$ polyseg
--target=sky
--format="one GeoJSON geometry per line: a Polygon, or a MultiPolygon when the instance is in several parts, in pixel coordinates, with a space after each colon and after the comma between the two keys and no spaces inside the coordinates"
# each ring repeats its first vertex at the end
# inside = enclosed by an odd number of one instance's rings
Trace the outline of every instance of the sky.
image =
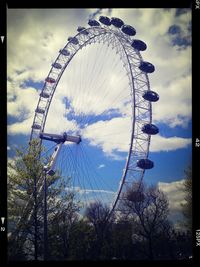
{"type": "MultiPolygon", "coordinates": [[[[101,14],[121,18],[125,23],[133,26],[137,30],[134,38],[143,40],[147,45],[147,50],[141,53],[143,59],[154,64],[156,71],[149,75],[151,89],[159,94],[160,100],[152,105],[153,123],[159,127],[159,134],[151,137],[149,158],[154,161],[155,167],[145,172],[144,181],[148,184],[156,184],[168,195],[171,217],[175,221],[181,219],[181,205],[184,201],[183,185],[184,171],[191,163],[192,154],[191,141],[192,136],[191,105],[191,9],[38,9],[8,9],[7,20],[7,73],[8,77],[7,86],[8,154],[9,159],[14,158],[14,148],[20,145],[26,145],[29,139],[33,117],[41,90],[52,64],[58,55],[60,50],[67,44],[67,37],[76,35],[78,26],[88,27],[87,22],[89,17],[98,18],[101,14]]],[[[72,134],[82,133],[83,141],[78,148],[73,144],[65,145],[61,152],[59,166],[65,171],[70,170],[70,175],[75,177],[73,184],[79,194],[84,193],[91,201],[95,189],[104,198],[111,199],[116,191],[124,166],[129,144],[131,126],[130,121],[131,112],[128,80],[119,54],[110,46],[106,46],[101,43],[95,43],[82,48],[72,60],[60,81],[56,90],[46,122],[45,131],[59,134],[69,128],[72,134]],[[85,176],[89,179],[80,180],[85,176]]],[[[48,141],[44,144],[49,147],[48,141]]]]}

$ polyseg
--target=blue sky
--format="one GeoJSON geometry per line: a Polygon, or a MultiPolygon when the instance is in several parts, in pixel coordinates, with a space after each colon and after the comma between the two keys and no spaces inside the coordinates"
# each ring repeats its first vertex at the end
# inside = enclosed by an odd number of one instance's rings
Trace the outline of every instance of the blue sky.
{"type": "MultiPolygon", "coordinates": [[[[155,162],[155,169],[146,171],[144,179],[148,184],[158,183],[160,188],[168,195],[172,214],[180,214],[180,203],[184,203],[184,195],[181,190],[183,186],[184,171],[191,163],[191,139],[192,135],[191,108],[191,9],[117,9],[107,10],[100,10],[101,14],[122,18],[125,23],[133,26],[137,30],[136,38],[143,40],[147,45],[147,50],[142,53],[143,59],[153,63],[156,69],[155,73],[149,75],[151,88],[160,95],[160,100],[152,105],[153,111],[153,123],[159,127],[160,131],[158,135],[152,137],[149,158],[155,162]]],[[[129,115],[123,96],[127,94],[128,83],[120,66],[120,60],[115,57],[111,49],[91,46],[90,50],[85,47],[78,58],[74,58],[74,62],[67,74],[61,80],[47,120],[47,131],[60,133],[66,128],[76,129],[76,125],[70,117],[73,113],[70,104],[81,113],[88,113],[90,117],[90,122],[97,122],[96,126],[90,125],[84,133],[86,137],[79,150],[71,145],[64,149],[61,156],[70,158],[71,163],[66,163],[64,169],[72,170],[75,163],[73,157],[80,159],[74,186],[81,192],[83,186],[87,191],[87,196],[91,196],[89,180],[82,181],[78,180],[79,172],[82,167],[87,177],[94,183],[93,188],[100,190],[105,190],[103,197],[110,199],[117,187],[125,161],[125,157],[128,147],[127,134],[130,130],[127,120],[119,115],[118,110],[122,110],[123,115],[129,115]],[[90,86],[94,91],[85,91],[84,84],[93,75],[90,86]],[[99,86],[108,73],[111,77],[109,84],[105,83],[103,89],[99,86]],[[107,109],[112,101],[113,105],[111,111],[98,117],[100,113],[107,109]],[[106,60],[102,73],[100,68],[103,55],[106,60]],[[74,81],[74,77],[80,77],[81,85],[78,81],[74,81]],[[110,115],[111,123],[105,123],[110,115]],[[78,72],[76,66],[85,71],[78,72]],[[68,102],[63,104],[67,94],[68,102]],[[99,72],[99,80],[94,79],[99,72]],[[93,68],[89,65],[94,59],[93,68]],[[89,167],[91,162],[92,162],[92,172],[89,167]],[[108,85],[112,88],[107,92],[108,85]],[[119,102],[114,100],[117,95],[119,102]],[[124,95],[119,91],[124,89],[124,95]],[[120,101],[124,101],[122,106],[120,101]]],[[[87,18],[97,11],[96,9],[59,9],[53,10],[9,9],[7,26],[8,40],[7,54],[8,68],[8,154],[9,159],[14,156],[13,149],[19,145],[26,145],[29,138],[34,112],[43,83],[61,48],[66,45],[68,37],[76,34],[77,27],[81,25],[87,27],[87,18]]]]}

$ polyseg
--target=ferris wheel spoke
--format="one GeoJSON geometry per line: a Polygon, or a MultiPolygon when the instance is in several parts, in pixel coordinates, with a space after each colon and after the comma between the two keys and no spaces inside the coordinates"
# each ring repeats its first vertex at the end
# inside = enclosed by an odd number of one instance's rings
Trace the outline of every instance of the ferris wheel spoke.
{"type": "Polygon", "coordinates": [[[95,190],[99,190],[98,185],[96,183],[96,177],[93,173],[92,175],[91,168],[92,167],[88,165],[85,155],[82,150],[82,163],[84,167],[85,171],[87,174],[87,183],[86,196],[88,193],[93,195],[93,197],[97,202],[98,198],[97,196],[98,195],[94,194],[95,190]]]}
{"type": "Polygon", "coordinates": [[[84,153],[87,160],[88,164],[92,170],[93,170],[96,175],[97,178],[98,176],[98,181],[101,183],[102,187],[106,186],[109,190],[113,190],[114,189],[110,187],[106,182],[104,183],[100,182],[103,180],[102,178],[96,170],[94,164],[93,165],[92,161],[89,156],[89,152],[87,150],[87,146],[83,144],[82,147],[82,149],[84,153]]]}
{"type": "Polygon", "coordinates": [[[89,184],[91,188],[90,181],[89,173],[84,161],[83,160],[83,156],[81,151],[80,149],[79,161],[78,159],[77,166],[78,171],[77,174],[77,181],[79,186],[75,185],[75,189],[76,188],[78,189],[74,191],[76,191],[84,198],[84,202],[87,203],[88,201],[86,196],[87,194],[88,187],[87,185],[89,184]]]}
{"type": "Polygon", "coordinates": [[[85,181],[84,177],[85,177],[83,168],[81,166],[81,156],[80,154],[75,163],[75,159],[73,157],[72,162],[73,166],[76,166],[76,171],[73,171],[72,177],[73,183],[73,189],[75,193],[79,198],[82,194],[86,202],[85,193],[84,195],[85,187],[85,181]]]}
{"type": "MultiPolygon", "coordinates": [[[[90,82],[89,80],[89,84],[87,87],[87,84],[85,90],[86,92],[85,97],[83,99],[83,104],[85,100],[86,102],[87,100],[88,106],[87,104],[87,109],[82,112],[82,117],[84,117],[84,114],[88,114],[93,113],[93,111],[91,107],[90,109],[91,104],[93,104],[94,100],[92,97],[88,102],[88,100],[90,95],[93,90],[93,89],[95,85],[96,90],[98,93],[98,86],[96,82],[96,85],[93,84],[98,80],[99,80],[100,75],[99,77],[99,75],[97,75],[97,70],[96,72],[91,74],[89,78],[90,82]]],[[[100,54],[101,55],[97,58],[100,58],[101,60],[102,55],[100,54]]],[[[97,61],[95,65],[98,65],[98,63],[97,61]]],[[[91,105],[93,106],[95,105],[91,105]]],[[[102,63],[102,60],[101,61],[102,63]]]]}
{"type": "MultiPolygon", "coordinates": [[[[93,118],[88,116],[87,118],[86,116],[83,122],[83,125],[90,125],[97,122],[96,119],[96,117],[93,118]]],[[[102,118],[106,115],[109,114],[109,110],[104,110],[103,112],[99,113],[98,118],[99,116],[99,121],[101,121],[101,116],[102,118]]],[[[113,105],[115,103],[117,99],[114,99],[116,100],[112,101],[113,105]]],[[[122,99],[122,100],[126,98],[124,97],[120,99],[122,99]]]]}
{"type": "MultiPolygon", "coordinates": [[[[82,116],[82,118],[79,123],[81,123],[83,125],[88,125],[94,123],[92,122],[96,122],[96,116],[92,117],[94,116],[89,116],[90,115],[86,116],[82,116]]],[[[109,113],[109,109],[107,109],[98,114],[99,119],[105,115],[107,115],[109,113]]],[[[119,100],[116,96],[112,102],[113,107],[114,105],[118,99],[119,102],[119,100]]],[[[107,92],[107,95],[104,95],[103,98],[104,99],[108,96],[109,92],[107,92]]],[[[127,98],[128,97],[124,96],[121,99],[121,101],[127,98]]],[[[98,104],[98,100],[99,102],[98,98],[95,104],[98,104]]],[[[123,91],[119,93],[119,95],[123,93],[123,91]]]]}
{"type": "MultiPolygon", "coordinates": [[[[104,77],[106,78],[101,78],[102,81],[101,84],[98,85],[98,84],[93,85],[93,84],[90,86],[92,87],[88,86],[89,90],[86,92],[88,93],[87,96],[88,97],[91,90],[92,92],[92,88],[95,86],[97,93],[98,91],[98,90],[103,88],[103,85],[108,77],[104,77]]],[[[99,78],[97,77],[101,77],[100,73],[98,73],[98,71],[96,71],[94,76],[93,79],[93,83],[95,83],[99,78]]],[[[101,66],[99,68],[99,72],[101,71],[102,72],[105,66],[103,66],[103,60],[101,59],[101,66]]],[[[98,94],[96,97],[96,100],[94,100],[92,99],[93,102],[96,101],[94,102],[98,101],[98,94]]],[[[101,56],[100,54],[99,58],[101,58],[101,56]]],[[[90,107],[90,105],[87,106],[90,107]]],[[[90,77],[92,76],[91,74],[90,77]]],[[[88,113],[90,113],[89,111],[88,113]]],[[[106,56],[105,57],[106,59],[106,56]]],[[[91,110],[92,112],[92,109],[91,110]]]]}

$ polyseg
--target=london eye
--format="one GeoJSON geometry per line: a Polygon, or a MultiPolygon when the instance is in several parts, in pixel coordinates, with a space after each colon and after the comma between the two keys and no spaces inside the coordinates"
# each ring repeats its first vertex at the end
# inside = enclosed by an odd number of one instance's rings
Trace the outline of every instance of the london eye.
{"type": "MultiPolygon", "coordinates": [[[[90,18],[87,28],[79,26],[76,35],[68,38],[68,42],[59,52],[57,57],[53,63],[44,83],[35,112],[30,140],[39,138],[41,144],[48,148],[54,144],[50,154],[51,159],[44,168],[47,175],[52,175],[60,168],[62,174],[71,178],[71,190],[81,193],[81,198],[86,205],[93,200],[104,200],[109,204],[111,212],[117,209],[117,205],[127,186],[135,181],[142,181],[145,170],[153,168],[154,164],[148,157],[151,135],[157,134],[159,130],[156,125],[152,124],[152,102],[158,101],[159,97],[157,93],[151,90],[148,75],[154,72],[155,68],[153,64],[143,60],[141,53],[148,47],[142,40],[135,39],[136,31],[132,26],[125,24],[121,19],[100,16],[98,21],[90,18]],[[111,178],[112,184],[108,182],[109,177],[103,177],[94,166],[97,166],[95,155],[91,157],[89,149],[95,149],[94,153],[100,153],[107,157],[118,156],[122,159],[126,155],[126,159],[122,160],[124,167],[117,176],[111,178]],[[55,122],[55,105],[63,107],[62,120],[58,117],[55,122]],[[110,194],[106,192],[104,184],[109,190],[110,194]],[[52,128],[52,119],[55,124],[52,128]],[[57,103],[62,100],[62,104],[57,103]]],[[[113,170],[112,164],[111,160],[109,168],[113,170]]]]}

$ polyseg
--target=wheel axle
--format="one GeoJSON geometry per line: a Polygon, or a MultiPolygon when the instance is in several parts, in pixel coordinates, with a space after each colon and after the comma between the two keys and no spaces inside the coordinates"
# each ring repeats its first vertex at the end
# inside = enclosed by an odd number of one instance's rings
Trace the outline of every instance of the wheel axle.
{"type": "Polygon", "coordinates": [[[66,141],[72,142],[78,144],[81,142],[81,138],[78,134],[77,136],[70,135],[65,132],[62,134],[64,135],[62,135],[47,133],[41,132],[43,133],[39,133],[41,134],[39,135],[41,139],[51,141],[58,143],[64,143],[66,141]]]}

